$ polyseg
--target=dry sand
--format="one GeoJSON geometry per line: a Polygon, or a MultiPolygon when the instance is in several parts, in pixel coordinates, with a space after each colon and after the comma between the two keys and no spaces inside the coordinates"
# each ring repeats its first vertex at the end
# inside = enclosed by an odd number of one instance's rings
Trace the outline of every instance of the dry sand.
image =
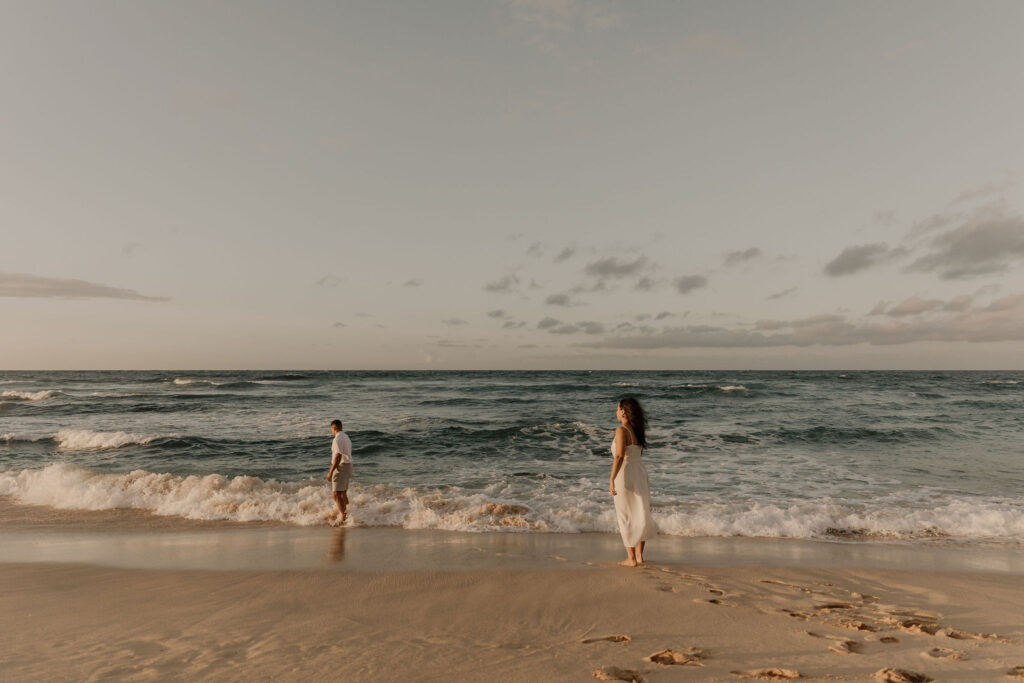
{"type": "Polygon", "coordinates": [[[1024,665],[1024,580],[1017,575],[852,569],[650,566],[641,569],[567,567],[560,570],[349,572],[327,570],[244,572],[128,569],[54,563],[0,564],[0,679],[5,681],[102,680],[578,681],[643,679],[648,681],[737,680],[769,668],[827,680],[901,680],[898,672],[872,677],[882,669],[913,671],[941,681],[1013,681],[1008,672],[1024,665]]]}

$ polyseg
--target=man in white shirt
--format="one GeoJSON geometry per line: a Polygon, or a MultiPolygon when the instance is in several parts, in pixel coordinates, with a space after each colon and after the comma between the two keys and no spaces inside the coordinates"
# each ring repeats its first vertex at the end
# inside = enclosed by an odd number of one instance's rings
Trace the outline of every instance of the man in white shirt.
{"type": "Polygon", "coordinates": [[[341,519],[343,523],[347,520],[347,510],[348,502],[347,491],[350,478],[353,470],[353,466],[351,457],[352,447],[349,437],[345,434],[340,420],[333,420],[330,425],[331,431],[334,436],[332,443],[332,464],[326,478],[332,483],[333,498],[337,505],[341,515],[341,519]]]}

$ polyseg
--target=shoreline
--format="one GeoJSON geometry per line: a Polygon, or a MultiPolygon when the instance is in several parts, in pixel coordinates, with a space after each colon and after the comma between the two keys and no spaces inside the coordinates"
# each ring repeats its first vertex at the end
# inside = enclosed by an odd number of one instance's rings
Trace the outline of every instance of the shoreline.
{"type": "MultiPolygon", "coordinates": [[[[300,526],[277,523],[192,520],[157,515],[141,510],[62,511],[47,506],[23,505],[0,499],[0,545],[5,549],[0,563],[80,563],[129,569],[259,571],[335,569],[345,571],[387,572],[391,571],[534,570],[597,567],[623,559],[624,553],[618,534],[600,533],[470,532],[392,527],[360,527],[300,526]]],[[[659,535],[649,543],[648,558],[657,563],[703,567],[766,566],[817,569],[931,570],[1024,575],[1024,548],[1011,544],[957,544],[738,537],[684,537],[659,535]]]]}

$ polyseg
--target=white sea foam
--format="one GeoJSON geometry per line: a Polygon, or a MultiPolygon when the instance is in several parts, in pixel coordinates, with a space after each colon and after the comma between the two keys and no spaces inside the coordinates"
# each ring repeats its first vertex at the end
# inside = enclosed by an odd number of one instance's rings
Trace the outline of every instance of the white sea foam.
{"type": "MultiPolygon", "coordinates": [[[[100,474],[72,464],[56,463],[41,469],[0,471],[0,495],[11,496],[15,502],[48,505],[65,509],[145,509],[160,515],[212,520],[271,521],[302,525],[324,524],[334,509],[327,486],[319,480],[284,482],[241,476],[232,478],[221,475],[181,476],[137,470],[119,474],[100,474]]],[[[1024,541],[1024,506],[1014,503],[958,499],[927,505],[911,504],[892,498],[870,507],[823,499],[789,503],[761,503],[677,502],[657,505],[654,514],[661,533],[679,536],[733,536],[798,538],[963,539],[1024,541]]],[[[354,523],[361,526],[389,526],[460,531],[579,532],[615,532],[614,510],[595,482],[582,479],[577,484],[555,491],[532,485],[515,490],[513,484],[498,482],[484,490],[403,488],[386,486],[353,486],[350,492],[354,523]]]]}
{"type": "Polygon", "coordinates": [[[27,392],[7,390],[0,393],[0,398],[16,400],[35,401],[41,401],[50,399],[63,393],[57,390],[44,390],[33,392],[27,392]]]}
{"type": "Polygon", "coordinates": [[[223,382],[217,382],[203,379],[183,378],[174,378],[173,384],[181,386],[185,386],[201,384],[213,386],[219,386],[223,384],[223,382]]]}
{"type": "Polygon", "coordinates": [[[987,380],[982,382],[982,384],[1012,385],[1016,385],[1020,382],[1017,380],[1013,380],[1009,379],[1005,380],[995,379],[997,380],[987,380]]]}
{"type": "Polygon", "coordinates": [[[121,431],[113,432],[100,432],[84,429],[65,429],[57,432],[53,437],[61,448],[72,450],[91,450],[114,449],[129,445],[145,445],[162,436],[134,434],[121,431]]]}
{"type": "Polygon", "coordinates": [[[696,384],[689,383],[685,384],[670,385],[670,388],[689,388],[712,389],[725,392],[738,391],[747,391],[746,387],[742,385],[721,385],[721,386],[705,384],[696,384]]]}

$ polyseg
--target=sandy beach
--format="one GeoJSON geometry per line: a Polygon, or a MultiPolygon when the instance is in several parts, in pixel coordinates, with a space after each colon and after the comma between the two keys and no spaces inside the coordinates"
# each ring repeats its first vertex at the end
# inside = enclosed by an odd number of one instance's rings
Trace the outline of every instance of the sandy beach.
{"type": "Polygon", "coordinates": [[[0,568],[0,622],[5,635],[0,651],[3,680],[305,680],[444,681],[728,680],[789,675],[826,680],[1008,681],[1024,660],[1024,592],[1022,576],[996,563],[975,571],[940,571],[944,566],[963,567],[970,551],[939,548],[925,552],[878,544],[760,542],[756,539],[672,540],[652,544],[648,566],[633,570],[613,566],[616,539],[610,535],[462,534],[375,529],[193,528],[145,530],[133,514],[99,532],[86,525],[62,530],[46,518],[46,507],[17,515],[9,510],[0,542],[7,550],[0,568]],[[148,536],[160,545],[142,546],[154,569],[127,550],[148,536]],[[895,673],[874,675],[886,669],[917,673],[928,679],[895,673]],[[240,558],[257,568],[239,571],[240,558]],[[690,547],[695,562],[681,561],[690,547]]]}

